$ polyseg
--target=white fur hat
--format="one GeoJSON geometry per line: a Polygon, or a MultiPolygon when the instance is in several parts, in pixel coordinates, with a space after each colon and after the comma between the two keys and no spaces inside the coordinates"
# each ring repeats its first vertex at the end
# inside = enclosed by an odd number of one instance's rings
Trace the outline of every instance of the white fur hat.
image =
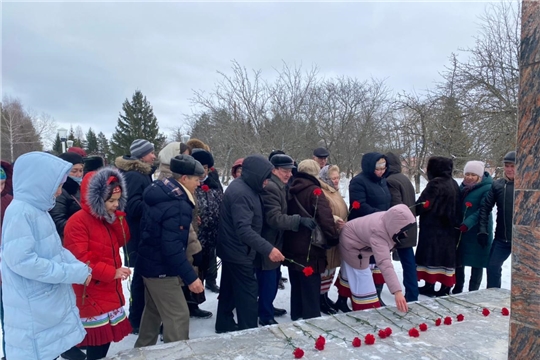
{"type": "Polygon", "coordinates": [[[479,161],[470,161],[468,162],[467,162],[464,168],[464,174],[467,173],[472,173],[477,175],[482,178],[484,174],[484,171],[485,165],[483,162],[479,161]]]}

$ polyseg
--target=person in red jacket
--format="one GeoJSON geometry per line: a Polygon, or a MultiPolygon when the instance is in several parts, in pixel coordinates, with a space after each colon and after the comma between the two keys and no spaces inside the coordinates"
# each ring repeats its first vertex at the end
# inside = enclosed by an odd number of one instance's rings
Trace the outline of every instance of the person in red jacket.
{"type": "Polygon", "coordinates": [[[80,346],[87,346],[87,360],[100,359],[106,357],[111,342],[118,342],[130,333],[132,329],[123,307],[125,303],[121,281],[127,279],[131,273],[130,269],[123,267],[119,250],[129,239],[130,235],[123,211],[127,201],[126,186],[120,171],[107,166],[95,172],[90,172],[84,177],[81,187],[81,205],[82,209],[69,218],[64,231],[64,245],[79,261],[88,263],[92,271],[92,282],[87,286],[73,285],[81,318],[87,334],[80,346]]]}

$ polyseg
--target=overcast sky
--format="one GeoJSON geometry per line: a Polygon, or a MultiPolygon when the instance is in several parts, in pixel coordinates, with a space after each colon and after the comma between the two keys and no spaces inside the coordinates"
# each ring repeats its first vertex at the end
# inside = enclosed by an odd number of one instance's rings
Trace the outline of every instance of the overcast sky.
{"type": "Polygon", "coordinates": [[[108,137],[113,133],[123,101],[139,88],[151,103],[163,132],[183,124],[184,114],[192,112],[190,101],[194,90],[211,91],[220,77],[216,71],[230,72],[232,59],[249,69],[260,69],[270,78],[284,61],[290,65],[301,64],[306,69],[316,64],[320,75],[326,77],[344,75],[364,79],[371,77],[386,79],[387,86],[395,91],[429,88],[438,79],[451,53],[462,47],[472,46],[478,30],[479,16],[483,13],[486,3],[248,3],[4,3],[2,7],[2,80],[3,94],[19,98],[24,105],[38,113],[45,112],[54,117],[60,126],[81,125],[85,132],[91,126],[96,132],[103,131],[108,137]]]}

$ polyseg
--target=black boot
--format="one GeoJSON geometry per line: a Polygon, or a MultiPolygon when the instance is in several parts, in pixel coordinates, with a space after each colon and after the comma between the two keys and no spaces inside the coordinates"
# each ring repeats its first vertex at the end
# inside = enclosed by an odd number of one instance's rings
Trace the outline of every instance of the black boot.
{"type": "Polygon", "coordinates": [[[60,355],[63,359],[72,360],[85,360],[86,358],[86,354],[78,348],[76,347],[73,347],[60,355]]]}
{"type": "Polygon", "coordinates": [[[385,307],[386,305],[382,300],[381,294],[384,284],[379,284],[381,285],[375,285],[378,298],[379,298],[379,302],[381,306],[381,307],[385,307]]]}
{"type": "Polygon", "coordinates": [[[205,288],[211,291],[212,292],[220,294],[219,293],[219,289],[220,289],[218,285],[217,285],[215,280],[213,281],[206,280],[205,284],[205,288]]]}
{"type": "Polygon", "coordinates": [[[463,285],[459,286],[456,284],[452,290],[452,294],[458,294],[462,293],[463,289],[463,285]]]}
{"type": "Polygon", "coordinates": [[[339,296],[337,302],[336,300],[335,306],[336,310],[343,311],[341,312],[345,313],[353,311],[348,307],[347,302],[348,298],[343,296],[339,296]]]}
{"type": "Polygon", "coordinates": [[[419,287],[419,293],[422,295],[430,297],[435,297],[435,295],[434,284],[431,284],[426,282],[426,283],[423,287],[419,287]]]}
{"type": "Polygon", "coordinates": [[[442,285],[441,286],[440,290],[435,293],[435,296],[438,297],[446,296],[450,294],[451,287],[446,286],[442,285]]]}
{"type": "Polygon", "coordinates": [[[329,315],[333,315],[337,313],[337,311],[332,308],[328,302],[329,301],[330,301],[327,296],[327,293],[320,295],[320,312],[329,315]]]}
{"type": "Polygon", "coordinates": [[[190,317],[193,317],[203,319],[211,318],[213,316],[212,312],[203,310],[199,308],[197,304],[189,303],[188,304],[190,315],[190,317]]]}

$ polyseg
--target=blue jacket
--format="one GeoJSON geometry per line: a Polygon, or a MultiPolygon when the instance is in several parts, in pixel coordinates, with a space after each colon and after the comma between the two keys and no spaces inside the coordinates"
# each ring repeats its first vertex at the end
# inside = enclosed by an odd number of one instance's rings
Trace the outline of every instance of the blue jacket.
{"type": "Polygon", "coordinates": [[[6,211],[2,231],[1,264],[6,350],[6,358],[13,360],[51,360],[82,341],[86,333],[81,323],[72,284],[83,284],[90,273],[88,267],[79,261],[67,250],[63,248],[54,223],[48,212],[55,204],[55,194],[63,179],[70,171],[72,164],[54,156],[41,152],[32,152],[20,156],[15,163],[13,177],[14,199],[6,211]]]}
{"type": "Polygon", "coordinates": [[[153,278],[179,276],[187,286],[197,279],[197,275],[187,258],[186,251],[194,205],[189,199],[182,186],[172,178],[162,180],[157,180],[145,189],[143,196],[144,204],[142,227],[142,234],[136,266],[139,273],[142,277],[153,278]]]}

